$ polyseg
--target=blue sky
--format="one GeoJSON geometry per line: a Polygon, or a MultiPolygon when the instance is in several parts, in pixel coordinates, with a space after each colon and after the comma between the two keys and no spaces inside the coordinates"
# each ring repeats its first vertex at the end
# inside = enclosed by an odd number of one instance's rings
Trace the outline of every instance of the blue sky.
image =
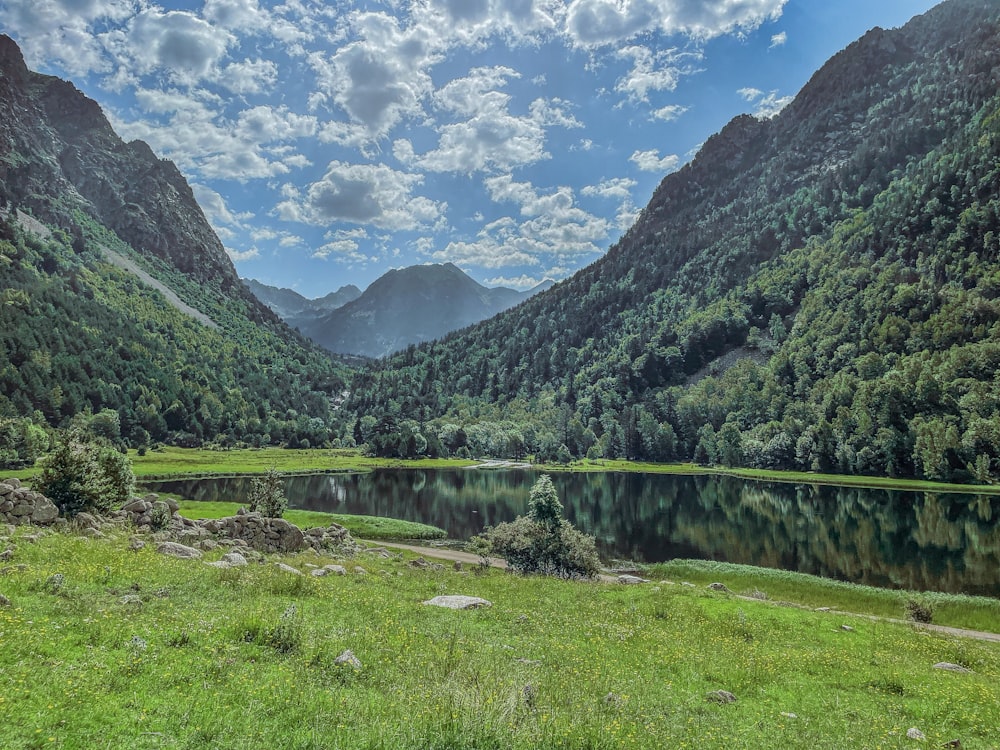
{"type": "Polygon", "coordinates": [[[18,41],[31,68],[69,79],[102,105],[120,136],[142,139],[181,168],[241,274],[315,298],[350,282],[363,288],[391,268],[430,262],[453,262],[483,284],[527,288],[548,277],[559,280],[595,260],[625,231],[661,179],[691,159],[700,144],[738,113],[773,116],[827,59],[873,26],[896,27],[935,4],[929,0],[398,0],[325,4],[301,0],[269,5],[252,0],[212,0],[159,5],[145,0],[0,0],[0,29],[18,41]]]}

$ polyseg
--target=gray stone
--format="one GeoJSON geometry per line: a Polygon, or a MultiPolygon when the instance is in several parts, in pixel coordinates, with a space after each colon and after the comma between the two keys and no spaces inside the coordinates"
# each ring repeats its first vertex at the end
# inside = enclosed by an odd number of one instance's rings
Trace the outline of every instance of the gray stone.
{"type": "Polygon", "coordinates": [[[162,542],[157,547],[158,553],[184,559],[200,559],[203,553],[198,549],[174,542],[162,542]]]}
{"type": "Polygon", "coordinates": [[[129,545],[129,549],[133,551],[138,551],[146,547],[146,541],[134,536],[130,538],[129,545]]]}
{"type": "Polygon", "coordinates": [[[96,517],[89,513],[85,512],[79,512],[74,518],[74,523],[82,529],[99,529],[101,525],[100,521],[96,517]]]}
{"type": "Polygon", "coordinates": [[[309,573],[314,577],[322,577],[330,575],[330,571],[324,568],[313,568],[309,573]]]}
{"type": "Polygon", "coordinates": [[[285,572],[296,575],[304,575],[301,571],[291,566],[281,562],[276,562],[274,566],[285,572]]]}
{"type": "Polygon", "coordinates": [[[727,586],[720,582],[714,582],[708,585],[709,590],[727,593],[731,593],[727,586]]]}
{"type": "Polygon", "coordinates": [[[353,572],[358,575],[366,575],[368,571],[364,568],[360,566],[356,566],[353,568],[353,572]]]}
{"type": "Polygon", "coordinates": [[[854,632],[855,629],[848,625],[844,624],[840,626],[840,630],[846,632],[854,632]]]}
{"type": "Polygon", "coordinates": [[[362,665],[361,661],[357,658],[351,650],[347,649],[334,659],[334,664],[341,666],[349,666],[355,669],[361,669],[362,665]]]}
{"type": "Polygon", "coordinates": [[[336,575],[343,576],[347,574],[347,570],[341,565],[331,564],[327,565],[322,568],[326,570],[330,573],[336,575]]]}
{"type": "Polygon", "coordinates": [[[650,582],[648,580],[631,574],[624,574],[617,577],[617,582],[626,585],[636,585],[650,582]]]}
{"type": "Polygon", "coordinates": [[[247,558],[242,554],[238,552],[229,552],[222,556],[221,560],[235,567],[247,566],[249,564],[247,558]]]}
{"type": "Polygon", "coordinates": [[[908,739],[919,741],[923,741],[926,740],[926,735],[919,729],[915,727],[910,727],[907,731],[906,735],[908,739]]]}
{"type": "Polygon", "coordinates": [[[4,595],[0,593],[0,607],[11,607],[11,601],[4,595]]]}
{"type": "Polygon", "coordinates": [[[706,700],[712,702],[723,704],[735,703],[737,699],[735,695],[728,691],[724,690],[717,690],[711,692],[706,695],[706,700]]]}
{"type": "Polygon", "coordinates": [[[957,664],[946,662],[940,662],[933,665],[934,668],[949,671],[960,673],[971,673],[972,670],[957,664]]]}
{"type": "Polygon", "coordinates": [[[436,606],[450,609],[461,610],[487,608],[492,606],[492,602],[478,597],[462,595],[442,595],[423,602],[424,605],[436,606]]]}

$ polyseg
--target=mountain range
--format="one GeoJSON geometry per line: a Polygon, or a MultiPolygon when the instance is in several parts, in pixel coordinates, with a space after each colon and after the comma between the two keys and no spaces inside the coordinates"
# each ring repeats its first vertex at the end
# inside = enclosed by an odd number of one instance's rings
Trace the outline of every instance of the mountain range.
{"type": "Polygon", "coordinates": [[[392,270],[377,279],[362,294],[355,286],[348,286],[317,300],[308,300],[291,290],[269,287],[253,280],[246,282],[253,293],[287,322],[315,342],[334,353],[364,356],[374,358],[385,356],[414,344],[429,341],[481,321],[517,305],[554,284],[548,280],[524,292],[503,287],[489,288],[479,284],[452,263],[421,265],[392,270]]]}
{"type": "MultiPolygon", "coordinates": [[[[356,299],[291,329],[241,283],[178,170],[140,142],[122,143],[97,106],[67,82],[28,71],[13,41],[0,36],[0,295],[0,419],[64,425],[112,412],[124,442],[163,440],[180,444],[367,445],[373,452],[393,456],[479,454],[566,460],[576,455],[990,482],[1000,475],[1000,66],[1000,5],[986,0],[948,0],[897,30],[874,29],[828,61],[774,118],[738,117],[710,138],[686,166],[665,177],[633,226],[601,259],[564,281],[525,300],[479,286],[453,266],[415,267],[386,274],[356,299]],[[349,371],[302,334],[333,351],[400,352],[349,371]],[[471,317],[515,305],[476,324],[471,317]]],[[[286,294],[275,306],[291,313],[298,301],[286,294]]]]}

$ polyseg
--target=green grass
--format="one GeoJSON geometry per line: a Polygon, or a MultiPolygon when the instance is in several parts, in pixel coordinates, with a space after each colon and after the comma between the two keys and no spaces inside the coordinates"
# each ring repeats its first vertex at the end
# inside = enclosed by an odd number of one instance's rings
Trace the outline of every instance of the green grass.
{"type": "MultiPolygon", "coordinates": [[[[283,516],[286,520],[304,529],[336,523],[346,527],[354,537],[373,540],[424,540],[446,538],[446,531],[437,527],[421,523],[396,519],[362,515],[340,514],[315,511],[288,509],[283,516]]],[[[240,507],[240,503],[179,500],[181,515],[193,519],[218,518],[234,515],[240,507]]]]}
{"type": "MultiPolygon", "coordinates": [[[[1000,648],[993,644],[922,634],[909,627],[786,608],[677,585],[630,587],[409,568],[404,561],[363,556],[344,565],[365,565],[368,575],[294,577],[268,564],[225,570],[160,556],[150,547],[131,553],[122,538],[98,541],[54,533],[32,543],[21,538],[0,586],[12,605],[0,608],[0,729],[4,750],[32,748],[394,748],[900,748],[916,746],[904,736],[910,726],[926,732],[928,748],[959,738],[963,748],[995,748],[1000,715],[1000,648]],[[445,592],[479,595],[495,603],[491,609],[457,612],[423,606],[421,601],[445,592]],[[350,648],[363,664],[359,670],[334,664],[335,657],[350,648]],[[705,700],[707,692],[731,690],[738,702],[723,706],[705,700]],[[974,673],[958,674],[932,669],[940,660],[964,664],[974,673]],[[61,588],[46,583],[55,572],[66,576],[61,588]]],[[[324,561],[310,554],[281,558],[299,568],[324,561]]]]}
{"type": "Polygon", "coordinates": [[[713,582],[723,583],[734,593],[747,595],[764,594],[771,602],[788,602],[808,608],[829,607],[833,609],[880,617],[905,619],[905,604],[910,598],[932,607],[934,624],[996,633],[1000,633],[1000,599],[931,592],[914,592],[859,585],[795,572],[702,560],[675,560],[650,566],[643,574],[647,578],[671,580],[677,582],[687,581],[703,586],[713,582]]]}

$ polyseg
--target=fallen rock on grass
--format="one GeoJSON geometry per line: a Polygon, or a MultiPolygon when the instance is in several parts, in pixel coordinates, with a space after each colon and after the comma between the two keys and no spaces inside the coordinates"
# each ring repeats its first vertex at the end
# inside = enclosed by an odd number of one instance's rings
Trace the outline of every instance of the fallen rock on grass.
{"type": "Polygon", "coordinates": [[[291,574],[298,575],[304,575],[301,571],[291,566],[281,562],[276,562],[275,565],[278,569],[291,574]]]}
{"type": "Polygon", "coordinates": [[[626,585],[635,585],[649,582],[648,580],[635,575],[628,574],[624,574],[617,577],[617,582],[626,585]]]}
{"type": "Polygon", "coordinates": [[[183,559],[200,559],[203,553],[198,549],[175,542],[161,542],[157,547],[158,553],[183,559]]]}
{"type": "Polygon", "coordinates": [[[492,607],[492,602],[478,597],[462,595],[442,595],[423,602],[424,605],[434,606],[458,610],[462,610],[484,608],[492,607]]]}
{"type": "Polygon", "coordinates": [[[357,658],[351,650],[347,649],[334,659],[334,664],[340,666],[349,666],[355,669],[362,669],[362,662],[357,658]]]}
{"type": "Polygon", "coordinates": [[[725,690],[717,690],[711,692],[706,695],[706,701],[719,703],[722,704],[727,704],[736,702],[737,698],[733,693],[725,690]]]}
{"type": "Polygon", "coordinates": [[[960,673],[971,673],[972,670],[957,664],[946,662],[940,662],[933,665],[933,668],[938,669],[960,673]]]}

